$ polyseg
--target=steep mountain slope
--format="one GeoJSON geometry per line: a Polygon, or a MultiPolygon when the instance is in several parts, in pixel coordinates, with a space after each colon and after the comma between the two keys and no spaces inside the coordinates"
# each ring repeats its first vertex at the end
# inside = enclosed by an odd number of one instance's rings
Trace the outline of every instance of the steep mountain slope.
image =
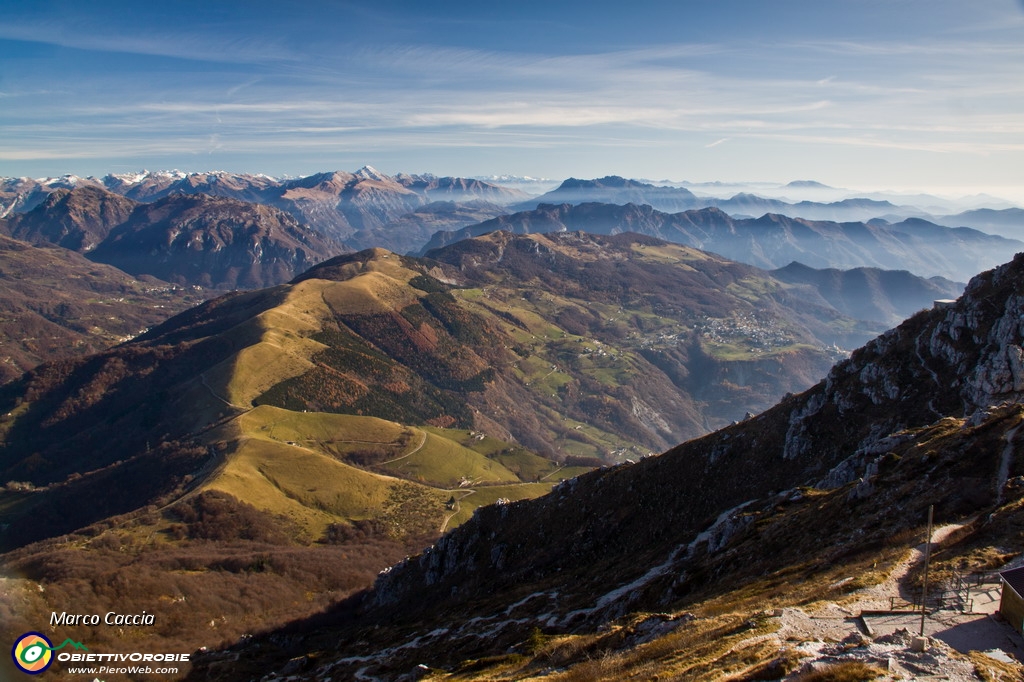
{"type": "MultiPolygon", "coordinates": [[[[944,570],[992,569],[1021,551],[1024,491],[1009,481],[1024,472],[1024,455],[1016,435],[1024,420],[1024,254],[973,279],[955,307],[923,311],[838,363],[821,383],[754,418],[637,463],[594,472],[565,483],[540,500],[487,507],[428,550],[383,574],[362,602],[350,602],[332,616],[235,648],[233,668],[215,667],[222,655],[209,656],[190,679],[245,680],[255,671],[282,670],[287,662],[307,680],[347,677],[398,677],[425,663],[442,679],[529,679],[649,679],[660,673],[675,679],[780,679],[815,653],[781,637],[765,609],[862,598],[858,590],[880,583],[921,529],[927,507],[934,504],[937,523],[960,522],[961,534],[936,556],[944,570]]],[[[971,658],[964,679],[996,679],[987,664],[971,658]]],[[[863,635],[857,635],[824,660],[839,661],[865,645],[863,635]]],[[[916,674],[938,674],[934,659],[914,659],[916,674]]]]}
{"type": "Polygon", "coordinates": [[[136,279],[117,269],[89,261],[79,254],[57,247],[39,247],[0,236],[0,383],[12,380],[41,362],[84,355],[121,343],[202,300],[200,294],[152,278],[136,279]]]}
{"type": "Polygon", "coordinates": [[[340,247],[278,209],[231,199],[199,194],[195,195],[171,195],[150,204],[138,204],[128,219],[116,227],[88,256],[95,261],[112,265],[132,274],[149,274],[174,283],[198,285],[207,288],[256,288],[274,285],[287,280],[317,263],[343,251],[340,247]]]}
{"type": "Polygon", "coordinates": [[[915,276],[906,271],[881,270],[876,268],[856,268],[851,270],[813,269],[794,261],[786,267],[770,271],[773,277],[787,283],[809,285],[808,296],[813,300],[820,298],[844,314],[857,319],[883,321],[890,326],[895,326],[925,306],[928,301],[957,298],[962,292],[965,285],[937,277],[926,279],[915,276]]]}
{"type": "Polygon", "coordinates": [[[919,219],[910,219],[893,225],[880,220],[867,223],[838,223],[790,218],[784,215],[768,214],[756,219],[734,219],[719,209],[712,208],[668,214],[643,205],[579,204],[543,205],[534,210],[501,217],[451,233],[439,233],[424,247],[424,251],[463,239],[497,230],[507,230],[524,234],[582,230],[598,234],[614,234],[631,231],[717,253],[731,259],[769,269],[781,268],[795,260],[815,268],[849,268],[866,267],[909,271],[922,276],[940,276],[963,282],[979,271],[994,266],[1015,250],[1024,247],[1024,243],[964,228],[944,228],[919,219]]]}
{"type": "Polygon", "coordinates": [[[178,284],[215,288],[256,288],[281,283],[323,260],[348,250],[297,222],[291,215],[270,207],[206,194],[170,194],[151,203],[140,203],[88,184],[78,188],[54,190],[45,201],[27,213],[17,214],[0,223],[0,230],[33,243],[52,243],[84,253],[93,261],[112,265],[135,276],[148,275],[178,284]]]}
{"type": "Polygon", "coordinates": [[[137,205],[135,202],[97,187],[87,185],[76,189],[57,189],[47,196],[46,200],[29,212],[11,215],[0,227],[6,233],[16,239],[36,244],[51,243],[77,252],[90,252],[108,236],[112,228],[125,222],[137,205]]]}

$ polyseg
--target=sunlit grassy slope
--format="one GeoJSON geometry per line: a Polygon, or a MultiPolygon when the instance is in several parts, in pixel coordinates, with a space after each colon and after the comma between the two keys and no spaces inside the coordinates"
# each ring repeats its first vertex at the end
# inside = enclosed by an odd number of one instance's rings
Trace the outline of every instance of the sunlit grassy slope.
{"type": "MultiPolygon", "coordinates": [[[[377,249],[333,259],[286,286],[225,296],[166,323],[135,343],[82,367],[53,368],[0,417],[0,430],[40,443],[9,454],[20,480],[31,480],[33,455],[44,458],[52,482],[124,461],[169,439],[220,453],[196,475],[190,463],[175,472],[194,488],[215,485],[263,508],[294,516],[311,532],[348,520],[371,517],[400,481],[433,489],[447,504],[452,492],[498,485],[553,484],[590,467],[641,458],[769,404],[773,396],[798,387],[788,378],[793,367],[812,378],[828,360],[796,316],[758,298],[781,288],[753,270],[697,251],[644,239],[495,234],[456,247],[438,260],[415,260],[377,249]],[[89,435],[87,463],[62,433],[89,435]],[[339,499],[339,490],[352,487],[353,499],[339,499]]],[[[477,494],[458,507],[460,515],[485,496],[477,494]]],[[[515,498],[537,491],[523,488],[500,497],[515,498]]],[[[454,511],[443,504],[436,526],[454,511]]]]}
{"type": "Polygon", "coordinates": [[[313,539],[321,538],[330,524],[383,518],[397,534],[428,532],[451,527],[471,516],[474,509],[502,498],[514,500],[546,494],[553,482],[535,482],[540,478],[566,470],[523,449],[473,432],[415,428],[376,418],[325,413],[299,412],[261,405],[237,417],[215,434],[227,443],[223,458],[199,489],[224,491],[262,510],[290,518],[313,539]],[[524,473],[519,477],[501,459],[524,473]],[[448,504],[454,495],[459,504],[448,504]]]}

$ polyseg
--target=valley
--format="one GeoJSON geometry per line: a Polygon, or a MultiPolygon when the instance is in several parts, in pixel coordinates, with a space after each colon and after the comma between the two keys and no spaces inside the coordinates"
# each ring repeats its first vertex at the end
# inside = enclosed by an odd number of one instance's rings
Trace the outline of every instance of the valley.
{"type": "MultiPolygon", "coordinates": [[[[80,336],[91,310],[71,300],[56,316],[32,303],[66,287],[40,275],[85,282],[97,292],[118,291],[135,332],[117,336],[94,323],[92,343],[57,341],[25,356],[0,389],[0,492],[3,637],[38,628],[58,613],[155,613],[153,624],[124,633],[102,625],[61,623],[59,633],[105,651],[131,646],[187,652],[205,648],[179,676],[201,681],[251,679],[259,669],[298,679],[648,679],[654,670],[673,679],[706,679],[711,670],[741,679],[780,679],[810,661],[879,663],[875,653],[789,645],[818,631],[799,624],[854,605],[901,566],[926,498],[940,501],[942,519],[966,529],[943,547],[941,576],[955,565],[988,570],[1008,559],[984,515],[1016,528],[1017,477],[1019,259],[964,284],[909,272],[933,267],[954,277],[1012,247],[1013,240],[925,225],[839,224],[775,216],[737,219],[668,188],[611,179],[561,187],[612,201],[663,196],[679,213],[630,204],[512,205],[524,197],[460,179],[382,174],[369,168],[287,181],[222,174],[153,174],[43,186],[19,194],[1,227],[10,235],[4,274],[32,312],[80,336]],[[427,245],[418,257],[387,249],[411,244],[402,224],[427,245]],[[743,255],[735,260],[702,249],[711,247],[743,255]]],[[[940,666],[999,672],[949,653],[940,666]]],[[[887,582],[907,594],[917,572],[887,582]]]]}
{"type": "Polygon", "coordinates": [[[251,2],[13,2],[0,19],[0,644],[0,682],[471,682],[1024,682],[1024,0],[896,2],[251,2]]]}
{"type": "MultiPolygon", "coordinates": [[[[1021,372],[1006,360],[1019,350],[1023,258],[974,279],[955,307],[922,312],[836,365],[824,381],[762,414],[654,457],[579,476],[539,499],[481,509],[473,518],[423,552],[378,577],[373,590],[304,625],[207,657],[191,679],[233,679],[271,668],[307,679],[401,677],[419,669],[438,679],[649,679],[652,673],[678,679],[781,679],[810,664],[822,671],[854,670],[905,679],[926,675],[954,675],[954,679],[1017,679],[1021,668],[1007,654],[1000,658],[940,644],[955,613],[937,609],[927,617],[934,639],[924,655],[911,654],[909,635],[871,634],[852,622],[889,597],[913,599],[924,579],[918,553],[929,505],[948,532],[936,536],[930,586],[938,592],[959,573],[988,574],[1016,556],[1021,529],[1020,444],[1014,437],[1021,423],[1021,372]],[[824,622],[848,623],[840,642],[822,630],[824,622]],[[220,675],[217,662],[234,660],[233,672],[220,675]]],[[[1004,623],[992,647],[1020,647],[1000,643],[1013,632],[1004,623]]]]}

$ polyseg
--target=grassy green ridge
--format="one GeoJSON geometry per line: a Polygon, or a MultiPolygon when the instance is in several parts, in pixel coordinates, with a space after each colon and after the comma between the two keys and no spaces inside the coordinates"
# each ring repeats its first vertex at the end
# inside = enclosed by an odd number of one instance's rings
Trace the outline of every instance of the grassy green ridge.
{"type": "Polygon", "coordinates": [[[536,481],[567,470],[524,449],[471,431],[451,431],[434,427],[416,428],[373,417],[311,412],[297,412],[270,406],[257,406],[223,427],[214,435],[228,444],[222,461],[197,490],[215,490],[227,493],[261,510],[288,518],[312,538],[322,538],[331,525],[385,518],[396,535],[425,534],[456,525],[479,506],[492,503],[499,498],[521,499],[547,493],[553,484],[536,481]],[[469,488],[484,492],[462,501],[454,521],[446,505],[453,494],[469,488]],[[502,460],[522,473],[516,474],[502,460]]]}

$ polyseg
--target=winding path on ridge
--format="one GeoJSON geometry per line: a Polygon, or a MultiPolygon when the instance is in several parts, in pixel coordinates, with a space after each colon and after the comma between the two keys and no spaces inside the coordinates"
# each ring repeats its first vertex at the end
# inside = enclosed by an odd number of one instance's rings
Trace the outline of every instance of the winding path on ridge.
{"type": "Polygon", "coordinates": [[[478,491],[471,489],[460,489],[451,491],[453,493],[453,497],[460,492],[463,493],[460,497],[455,498],[455,503],[451,512],[445,516],[440,528],[440,533],[445,533],[450,520],[461,511],[461,501],[467,497],[476,493],[478,491]]]}
{"type": "Polygon", "coordinates": [[[421,438],[419,444],[410,451],[396,458],[378,463],[380,465],[384,465],[399,461],[415,454],[423,448],[427,440],[427,432],[419,429],[416,429],[420,432],[421,438]]]}

